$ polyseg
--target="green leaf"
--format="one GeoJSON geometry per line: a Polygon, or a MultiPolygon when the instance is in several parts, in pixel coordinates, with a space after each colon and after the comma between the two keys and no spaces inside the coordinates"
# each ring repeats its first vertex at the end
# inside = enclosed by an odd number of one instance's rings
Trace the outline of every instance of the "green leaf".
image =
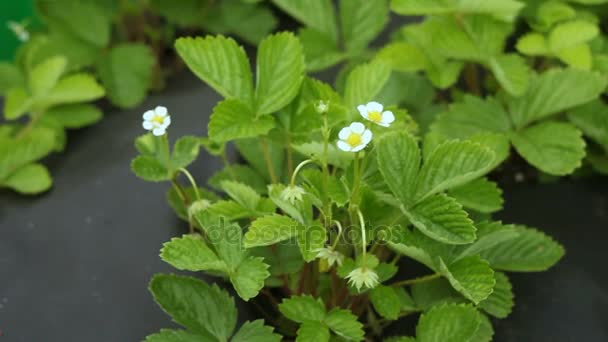
{"type": "Polygon", "coordinates": [[[200,24],[207,18],[205,18],[208,13],[210,4],[205,0],[181,0],[179,6],[175,6],[175,2],[171,0],[151,0],[149,3],[151,9],[154,13],[159,15],[171,23],[183,27],[192,27],[200,24]]]}
{"type": "Polygon", "coordinates": [[[278,21],[269,7],[264,4],[245,3],[246,1],[235,0],[223,1],[216,3],[211,6],[206,0],[202,0],[203,7],[208,7],[204,10],[206,17],[199,21],[194,25],[202,24],[205,30],[215,33],[223,33],[237,36],[249,44],[256,45],[277,27],[278,21]]]}
{"type": "Polygon", "coordinates": [[[379,285],[370,291],[370,299],[375,310],[383,317],[392,320],[397,320],[401,311],[400,298],[395,288],[383,285],[379,285]]]}
{"type": "Polygon", "coordinates": [[[547,1],[540,3],[536,11],[536,18],[538,22],[537,24],[542,31],[547,31],[557,23],[563,21],[567,20],[572,19],[577,15],[576,10],[567,4],[563,2],[559,1],[547,1]]]}
{"type": "Polygon", "coordinates": [[[14,120],[22,116],[28,112],[31,107],[32,101],[24,88],[18,87],[17,88],[13,88],[8,91],[5,98],[4,109],[4,115],[7,120],[14,120]]]}
{"type": "Polygon", "coordinates": [[[453,199],[443,194],[438,194],[425,199],[411,208],[408,209],[404,212],[412,224],[424,234],[433,239],[448,244],[467,244],[475,241],[475,228],[472,221],[468,217],[467,213],[462,208],[460,204],[453,199]]]}
{"type": "Polygon", "coordinates": [[[286,216],[275,214],[274,215],[264,216],[253,221],[248,231],[245,235],[244,244],[245,248],[250,248],[258,246],[266,246],[290,239],[298,235],[304,228],[303,226],[296,221],[286,216]]]}
{"type": "Polygon", "coordinates": [[[313,261],[316,257],[318,249],[325,247],[327,239],[327,232],[324,226],[320,224],[316,223],[314,224],[310,224],[305,227],[305,229],[301,230],[298,236],[298,243],[303,259],[307,262],[313,261]]]}
{"type": "Polygon", "coordinates": [[[220,289],[217,285],[210,286],[200,280],[190,277],[156,274],[150,282],[149,288],[158,304],[172,317],[174,321],[186,327],[191,331],[207,335],[211,334],[221,341],[225,341],[231,336],[237,322],[237,312],[233,298],[225,291],[220,289]]]}
{"type": "Polygon", "coordinates": [[[512,96],[520,96],[525,93],[529,85],[529,77],[531,70],[527,64],[525,59],[516,54],[505,54],[491,59],[489,63],[491,68],[492,72],[502,87],[512,96]]]}
{"type": "Polygon", "coordinates": [[[282,211],[303,225],[311,223],[313,214],[312,211],[312,206],[308,196],[305,195],[302,201],[298,201],[293,204],[287,200],[283,199],[281,195],[286,186],[281,184],[273,184],[269,186],[269,189],[268,193],[270,198],[282,211]]]}
{"type": "Polygon", "coordinates": [[[521,53],[527,55],[532,56],[536,56],[547,55],[550,53],[547,41],[545,37],[541,33],[532,32],[524,35],[520,37],[516,45],[517,50],[521,53]]]}
{"type": "Polygon", "coordinates": [[[298,35],[302,45],[305,56],[305,64],[306,70],[311,72],[323,70],[339,63],[347,57],[345,53],[339,50],[336,42],[330,37],[319,31],[309,28],[303,28],[298,31],[298,35]]]}
{"type": "Polygon", "coordinates": [[[349,310],[336,308],[330,311],[324,321],[327,326],[337,335],[349,340],[358,341],[364,341],[364,334],[363,325],[358,321],[356,316],[349,310]]]}
{"type": "Polygon", "coordinates": [[[145,342],[216,342],[215,338],[211,336],[192,333],[185,330],[178,330],[162,329],[160,332],[146,337],[145,342]]]}
{"type": "Polygon", "coordinates": [[[532,122],[585,103],[597,98],[605,89],[608,82],[604,77],[597,73],[569,68],[570,69],[552,69],[537,77],[533,78],[526,94],[517,98],[511,99],[509,103],[509,107],[512,120],[517,128],[521,128],[532,122]]]}
{"type": "Polygon", "coordinates": [[[556,53],[565,49],[580,45],[580,44],[589,42],[599,34],[599,30],[598,26],[590,22],[582,20],[573,20],[558,25],[550,32],[548,40],[549,48],[556,53]]]}
{"type": "Polygon", "coordinates": [[[252,211],[256,210],[261,199],[261,196],[250,187],[242,183],[237,182],[233,181],[223,181],[221,184],[222,189],[233,199],[238,203],[244,207],[252,211]]]}
{"type": "Polygon", "coordinates": [[[40,106],[50,106],[59,104],[63,104],[85,102],[96,100],[104,96],[105,92],[104,88],[99,85],[93,76],[83,73],[78,73],[67,76],[61,79],[57,84],[50,92],[47,96],[40,100],[40,106]]]}
{"type": "Polygon", "coordinates": [[[257,118],[250,108],[244,103],[236,99],[228,99],[219,103],[213,110],[209,125],[209,136],[215,141],[222,143],[232,140],[259,136],[268,133],[275,125],[275,119],[271,116],[264,116],[257,118]]]}
{"type": "Polygon", "coordinates": [[[38,64],[29,72],[28,79],[28,85],[31,92],[34,96],[44,96],[55,86],[66,69],[67,61],[63,56],[57,56],[48,59],[38,64]]]}
{"type": "MultiPolygon", "coordinates": [[[[336,166],[340,168],[347,168],[351,163],[354,158],[352,153],[343,151],[337,148],[334,144],[329,144],[327,154],[328,164],[336,166]]],[[[321,142],[311,142],[298,145],[291,145],[296,151],[309,158],[318,159],[322,157],[323,153],[324,144],[321,142]]]]}
{"type": "Polygon", "coordinates": [[[256,114],[259,115],[269,114],[279,110],[288,105],[297,95],[304,77],[304,56],[300,42],[292,33],[282,32],[271,36],[262,41],[258,49],[257,62],[257,85],[255,94],[256,98],[256,114]]]}
{"type": "Polygon", "coordinates": [[[296,342],[330,342],[330,334],[329,330],[327,326],[320,322],[314,321],[304,321],[301,325],[297,332],[296,342]]]}
{"type": "Polygon", "coordinates": [[[326,316],[326,312],[324,304],[320,299],[316,299],[308,295],[304,295],[300,296],[293,296],[289,298],[285,298],[279,306],[279,311],[287,318],[295,322],[302,323],[306,321],[312,321],[321,322],[326,316]]]}
{"type": "Polygon", "coordinates": [[[521,8],[525,6],[523,2],[512,0],[487,0],[483,1],[473,0],[446,1],[442,0],[392,0],[391,7],[396,13],[403,15],[424,15],[441,14],[462,13],[473,14],[477,13],[490,15],[498,19],[506,21],[513,21],[521,8]]]}
{"type": "Polygon", "coordinates": [[[426,342],[469,341],[474,337],[480,324],[480,315],[475,308],[467,305],[448,304],[435,307],[430,310],[421,316],[416,329],[417,336],[416,341],[421,342],[426,342]]]}
{"type": "Polygon", "coordinates": [[[153,182],[157,182],[169,180],[171,177],[169,171],[163,163],[162,163],[156,158],[152,156],[138,156],[132,161],[131,166],[132,171],[134,172],[136,176],[144,180],[153,182]]]}
{"type": "Polygon", "coordinates": [[[494,276],[494,272],[487,261],[483,260],[478,256],[470,256],[459,260],[447,266],[441,258],[439,264],[440,271],[448,280],[453,287],[464,296],[476,304],[487,298],[491,294],[496,283],[494,276]]]}
{"type": "Polygon", "coordinates": [[[514,296],[512,290],[512,286],[508,278],[504,273],[496,272],[495,275],[496,282],[492,294],[486,299],[479,303],[479,307],[493,316],[499,318],[506,318],[511,312],[514,305],[514,296]]]}
{"type": "Polygon", "coordinates": [[[484,222],[476,223],[477,233],[477,240],[462,250],[456,258],[457,260],[467,256],[476,255],[483,251],[490,249],[499,244],[515,238],[520,235],[513,225],[504,225],[498,221],[486,221],[484,222]]]}
{"type": "Polygon", "coordinates": [[[152,72],[156,61],[149,47],[145,44],[133,43],[121,44],[114,46],[105,57],[100,59],[97,68],[99,76],[107,91],[108,96],[112,103],[123,108],[131,108],[139,104],[144,100],[152,82],[152,72]]]}
{"type": "Polygon", "coordinates": [[[249,257],[241,262],[234,273],[230,274],[230,279],[239,296],[246,301],[258,295],[259,291],[264,287],[265,281],[271,274],[268,270],[269,266],[263,262],[263,258],[255,257],[249,257]]]}
{"type": "Polygon", "coordinates": [[[606,148],[608,148],[608,106],[600,100],[597,100],[576,108],[568,114],[569,120],[582,130],[584,134],[606,148]]]}
{"type": "Polygon", "coordinates": [[[360,51],[365,49],[369,43],[381,33],[389,21],[389,8],[386,0],[340,0],[340,10],[342,30],[345,46],[348,51],[360,51]]]}
{"type": "Polygon", "coordinates": [[[494,335],[494,330],[490,321],[486,315],[480,314],[479,317],[479,322],[480,324],[475,335],[471,341],[472,342],[491,342],[494,335]]]}
{"type": "Polygon", "coordinates": [[[375,98],[380,92],[389,79],[391,73],[391,69],[389,65],[381,61],[373,61],[369,63],[360,65],[353,69],[349,75],[346,82],[344,99],[346,107],[354,109],[359,105],[367,103],[375,98]]]}
{"type": "Polygon", "coordinates": [[[548,236],[541,232],[521,225],[518,225],[513,228],[519,233],[518,237],[503,242],[496,245],[493,248],[482,251],[481,256],[490,263],[492,267],[499,270],[517,272],[533,272],[544,271],[551,267],[559,261],[565,252],[563,247],[548,236]]]}
{"type": "Polygon", "coordinates": [[[62,126],[66,128],[75,129],[91,125],[101,120],[103,116],[103,114],[101,110],[95,106],[90,104],[72,104],[70,105],[57,106],[50,109],[44,114],[46,118],[51,118],[57,122],[62,126]]]}
{"type": "Polygon", "coordinates": [[[101,48],[106,46],[109,42],[111,33],[111,15],[103,8],[103,2],[93,1],[79,1],[75,2],[71,0],[43,0],[36,2],[38,13],[49,26],[71,34],[86,42],[101,48]]]}
{"type": "Polygon", "coordinates": [[[416,180],[421,159],[420,150],[417,143],[412,136],[405,132],[396,132],[384,135],[378,142],[376,147],[377,151],[378,166],[383,176],[386,183],[398,199],[406,205],[411,204],[415,194],[416,180]]]}
{"type": "Polygon", "coordinates": [[[55,139],[55,134],[51,129],[39,127],[30,130],[30,133],[17,140],[10,139],[1,139],[0,148],[0,181],[4,180],[19,169],[27,165],[40,159],[48,154],[53,150],[55,139]]]}
{"type": "Polygon", "coordinates": [[[256,320],[251,322],[247,321],[241,327],[232,338],[230,342],[280,342],[282,339],[280,335],[274,333],[274,328],[269,326],[264,325],[264,320],[256,320]]]}
{"type": "Polygon", "coordinates": [[[308,27],[322,33],[328,37],[335,43],[338,39],[337,29],[334,6],[331,0],[273,0],[272,2],[292,17],[308,27]]]}
{"type": "Polygon", "coordinates": [[[482,213],[492,213],[502,209],[504,201],[502,195],[502,191],[495,182],[490,181],[486,178],[480,178],[450,190],[449,194],[466,208],[472,209],[482,213]]]}
{"type": "Polygon", "coordinates": [[[174,267],[180,270],[197,271],[206,271],[210,270],[221,271],[226,271],[226,265],[201,238],[193,235],[185,235],[180,238],[174,238],[164,244],[160,255],[162,260],[170,264],[174,267]]]}
{"type": "Polygon", "coordinates": [[[559,59],[571,67],[576,68],[583,70],[590,70],[592,66],[593,62],[592,60],[593,58],[590,47],[586,44],[581,44],[581,45],[570,47],[562,50],[558,53],[556,55],[559,59]]]}
{"type": "Polygon", "coordinates": [[[423,199],[440,192],[466,183],[483,175],[491,170],[495,157],[494,152],[487,148],[479,144],[468,141],[447,141],[436,148],[431,154],[423,165],[418,179],[417,188],[417,197],[423,199]]]}
{"type": "Polygon", "coordinates": [[[394,42],[384,46],[377,54],[375,58],[384,62],[385,63],[390,65],[393,70],[403,72],[412,72],[424,70],[427,64],[427,58],[417,47],[407,42],[394,42]]]}
{"type": "Polygon", "coordinates": [[[449,282],[449,281],[444,278],[438,278],[422,283],[414,284],[411,289],[413,299],[417,307],[423,311],[427,311],[440,305],[453,303],[455,304],[466,303],[466,299],[453,288],[449,282]]]}
{"type": "Polygon", "coordinates": [[[176,169],[185,167],[191,164],[197,157],[199,153],[200,145],[200,139],[194,136],[183,136],[176,141],[171,158],[171,163],[172,167],[176,169]]]}
{"type": "Polygon", "coordinates": [[[22,72],[17,65],[6,62],[0,62],[0,95],[5,95],[8,90],[15,87],[22,87],[25,85],[23,73],[22,72]]]}
{"type": "Polygon", "coordinates": [[[251,187],[257,192],[262,194],[267,192],[266,183],[262,176],[250,166],[237,164],[234,164],[214,174],[208,181],[209,185],[219,190],[221,189],[221,182],[227,180],[235,180],[251,187]]]}
{"type": "Polygon", "coordinates": [[[0,186],[5,186],[11,188],[16,191],[23,194],[35,194],[43,192],[49,189],[52,185],[53,181],[46,167],[37,163],[32,163],[20,168],[9,176],[4,180],[0,182],[0,186]]]}
{"type": "Polygon", "coordinates": [[[560,122],[546,121],[512,134],[511,140],[518,153],[532,165],[545,172],[554,175],[564,175],[572,173],[575,169],[581,166],[583,157],[585,156],[585,142],[582,137],[582,133],[577,128],[570,124],[560,122]]]}
{"type": "Polygon", "coordinates": [[[178,53],[194,74],[212,87],[226,99],[235,98],[241,100],[244,106],[251,104],[253,99],[253,79],[249,60],[243,48],[236,43],[233,39],[225,37],[221,36],[208,36],[204,38],[180,38],[176,41],[175,46],[178,53]]]}

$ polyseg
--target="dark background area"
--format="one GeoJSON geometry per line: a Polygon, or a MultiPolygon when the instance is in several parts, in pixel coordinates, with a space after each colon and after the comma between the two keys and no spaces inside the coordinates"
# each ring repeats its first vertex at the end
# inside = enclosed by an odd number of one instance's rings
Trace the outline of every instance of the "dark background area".
{"type": "MultiPolygon", "coordinates": [[[[130,171],[130,160],[136,155],[133,139],[144,132],[141,126],[141,113],[159,104],[168,107],[172,118],[169,134],[173,138],[186,134],[205,134],[209,114],[220,97],[187,73],[171,81],[164,94],[150,96],[140,108],[129,111],[111,111],[98,125],[70,133],[67,152],[52,156],[47,163],[55,179],[55,186],[49,193],[36,197],[22,197],[7,191],[0,191],[0,341],[138,341],[161,328],[171,326],[170,320],[153,301],[146,288],[150,277],[157,272],[173,272],[158,258],[158,252],[164,242],[187,231],[165,202],[166,184],[149,184],[136,178],[130,171]]],[[[608,341],[608,272],[605,263],[608,259],[608,180],[604,178],[583,180],[564,180],[554,184],[520,184],[505,188],[506,206],[500,216],[505,222],[522,223],[537,227],[551,235],[566,246],[567,254],[557,266],[545,273],[511,274],[517,303],[511,316],[495,323],[495,341],[608,341]]],[[[221,165],[219,160],[203,154],[190,169],[201,185],[221,165]]],[[[241,317],[247,317],[253,311],[241,303],[241,317]]]]}

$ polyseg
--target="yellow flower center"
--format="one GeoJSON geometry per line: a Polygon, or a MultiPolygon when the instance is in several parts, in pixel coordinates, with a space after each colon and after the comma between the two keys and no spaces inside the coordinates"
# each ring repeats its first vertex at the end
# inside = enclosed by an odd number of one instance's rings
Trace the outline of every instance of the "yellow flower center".
{"type": "Polygon", "coordinates": [[[378,123],[382,121],[382,113],[377,111],[372,111],[368,113],[368,115],[370,120],[376,123],[378,123]]]}
{"type": "Polygon", "coordinates": [[[363,139],[361,134],[356,133],[352,133],[348,138],[346,141],[352,148],[359,146],[362,143],[363,139]]]}
{"type": "Polygon", "coordinates": [[[161,125],[164,123],[165,117],[157,115],[155,115],[153,119],[152,120],[152,121],[161,125]]]}

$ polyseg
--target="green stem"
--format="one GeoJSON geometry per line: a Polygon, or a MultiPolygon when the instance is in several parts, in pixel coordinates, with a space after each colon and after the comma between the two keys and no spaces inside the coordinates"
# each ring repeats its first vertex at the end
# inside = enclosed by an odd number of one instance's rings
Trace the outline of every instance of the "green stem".
{"type": "Polygon", "coordinates": [[[274,184],[278,183],[278,180],[274,170],[274,167],[271,158],[271,156],[268,144],[265,138],[261,138],[260,141],[263,153],[263,154],[272,183],[274,184]]]}
{"type": "Polygon", "coordinates": [[[416,278],[404,280],[391,284],[391,286],[397,286],[397,287],[401,286],[405,286],[412,285],[429,281],[430,281],[438,278],[442,276],[438,273],[428,275],[416,278]]]}
{"type": "Polygon", "coordinates": [[[358,209],[357,208],[357,213],[359,220],[361,230],[362,244],[362,263],[364,269],[366,267],[367,245],[366,237],[365,222],[363,216],[360,210],[358,209]]]}
{"type": "Polygon", "coordinates": [[[31,119],[26,126],[21,129],[19,133],[16,135],[15,139],[20,139],[29,133],[42,117],[45,114],[42,110],[41,112],[35,113],[32,115],[31,119]]]}
{"type": "Polygon", "coordinates": [[[332,245],[332,250],[335,250],[336,247],[339,242],[340,239],[343,232],[343,229],[340,222],[336,220],[332,222],[338,227],[338,234],[335,239],[334,243],[332,245]]]}
{"type": "Polygon", "coordinates": [[[313,162],[313,160],[309,159],[307,159],[300,163],[295,169],[292,175],[290,183],[290,184],[294,188],[297,175],[305,165],[306,165],[313,162]]]}
{"type": "Polygon", "coordinates": [[[180,168],[179,171],[180,171],[187,177],[194,189],[195,195],[197,200],[201,200],[200,192],[199,191],[196,181],[195,181],[193,176],[190,174],[188,170],[184,168],[180,168]]]}

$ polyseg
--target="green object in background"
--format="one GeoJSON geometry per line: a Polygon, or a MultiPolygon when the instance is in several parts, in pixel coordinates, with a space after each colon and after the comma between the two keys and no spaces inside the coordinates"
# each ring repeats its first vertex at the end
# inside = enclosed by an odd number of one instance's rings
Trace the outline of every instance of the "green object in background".
{"type": "Polygon", "coordinates": [[[29,23],[28,28],[32,27],[35,10],[34,9],[34,4],[35,0],[6,0],[0,2],[0,60],[13,60],[17,49],[22,42],[18,39],[14,32],[9,28],[8,23],[10,21],[21,23],[28,21],[29,23]]]}

